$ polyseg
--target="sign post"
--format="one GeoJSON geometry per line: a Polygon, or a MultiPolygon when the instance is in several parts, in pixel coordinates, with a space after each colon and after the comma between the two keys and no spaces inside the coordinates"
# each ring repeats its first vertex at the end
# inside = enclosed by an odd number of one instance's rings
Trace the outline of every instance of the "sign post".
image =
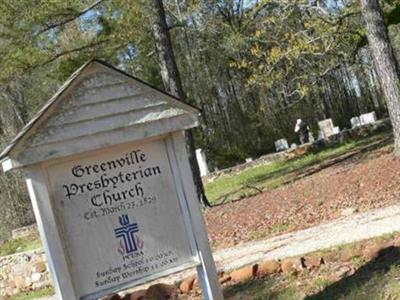
{"type": "Polygon", "coordinates": [[[205,299],[223,299],[194,185],[185,145],[184,131],[198,125],[198,110],[102,62],[95,60],[82,66],[5,150],[0,156],[5,171],[22,167],[26,172],[28,189],[54,281],[55,289],[59,299],[93,299],[196,266],[205,299]]]}

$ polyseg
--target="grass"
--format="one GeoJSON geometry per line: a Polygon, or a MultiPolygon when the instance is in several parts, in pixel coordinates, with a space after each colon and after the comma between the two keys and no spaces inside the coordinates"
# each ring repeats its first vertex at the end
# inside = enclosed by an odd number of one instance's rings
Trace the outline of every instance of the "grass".
{"type": "Polygon", "coordinates": [[[43,246],[40,239],[38,235],[33,235],[33,236],[21,238],[16,239],[7,241],[2,245],[0,247],[0,256],[4,256],[26,251],[37,249],[43,246]]]}
{"type": "Polygon", "coordinates": [[[337,269],[344,266],[348,266],[348,263],[340,260],[339,258],[344,251],[354,251],[354,249],[366,247],[368,245],[373,245],[377,243],[383,245],[394,238],[388,234],[382,237],[334,248],[328,250],[320,251],[307,255],[314,255],[318,257],[321,255],[329,260],[328,265],[322,266],[319,270],[312,272],[307,270],[297,275],[278,274],[267,278],[254,280],[241,284],[230,286],[225,289],[225,299],[230,300],[249,299],[262,300],[267,299],[296,300],[300,299],[311,300],[330,300],[334,299],[347,300],[389,300],[400,299],[400,249],[392,246],[384,248],[383,246],[378,257],[370,261],[366,261],[360,255],[357,261],[352,260],[351,264],[355,269],[355,273],[344,278],[333,276],[337,269]]]}
{"type": "Polygon", "coordinates": [[[285,160],[263,165],[251,167],[239,173],[231,175],[226,175],[206,184],[205,189],[208,199],[214,204],[232,201],[257,194],[262,190],[279,187],[289,179],[295,172],[322,162],[325,160],[335,158],[359,147],[365,146],[382,138],[384,134],[380,134],[355,141],[350,141],[344,144],[328,147],[317,152],[311,153],[301,157],[289,160],[285,160]]]}
{"type": "Polygon", "coordinates": [[[32,300],[39,299],[44,297],[48,297],[54,295],[54,291],[52,287],[48,287],[36,291],[22,292],[11,297],[10,300],[32,300]]]}

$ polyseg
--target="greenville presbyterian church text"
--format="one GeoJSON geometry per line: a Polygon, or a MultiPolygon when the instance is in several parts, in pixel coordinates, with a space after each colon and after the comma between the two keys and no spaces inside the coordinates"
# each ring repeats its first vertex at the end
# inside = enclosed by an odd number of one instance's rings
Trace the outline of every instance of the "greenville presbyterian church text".
{"type": "Polygon", "coordinates": [[[71,200],[75,197],[90,192],[98,192],[90,197],[90,203],[95,207],[110,206],[122,200],[129,200],[138,197],[144,197],[145,192],[142,186],[142,181],[150,177],[158,176],[162,173],[159,165],[149,166],[144,168],[140,165],[146,162],[147,158],[146,154],[139,150],[132,150],[121,157],[117,159],[84,166],[80,165],[74,166],[71,170],[72,175],[81,181],[87,176],[92,176],[96,174],[102,174],[95,179],[88,182],[63,184],[63,188],[65,193],[65,197],[71,200]],[[119,171],[116,175],[110,176],[106,172],[115,172],[128,166],[132,166],[129,171],[119,171]],[[124,184],[129,184],[130,188],[119,190],[115,192],[111,191],[124,184]]]}

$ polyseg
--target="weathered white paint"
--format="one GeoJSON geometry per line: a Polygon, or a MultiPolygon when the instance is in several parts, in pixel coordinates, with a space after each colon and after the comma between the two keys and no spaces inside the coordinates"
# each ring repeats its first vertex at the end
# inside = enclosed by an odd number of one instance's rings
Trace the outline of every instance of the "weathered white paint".
{"type": "Polygon", "coordinates": [[[20,136],[2,153],[1,158],[7,157],[16,162],[12,165],[8,164],[3,167],[8,169],[24,165],[34,164],[50,158],[56,158],[101,148],[110,144],[117,144],[139,139],[163,134],[177,130],[195,127],[198,123],[198,110],[127,75],[94,60],[82,68],[68,82],[51,100],[34,120],[27,125],[20,136]],[[110,141],[110,132],[112,132],[112,141],[110,141]],[[127,131],[132,132],[126,136],[127,131]]]}
{"type": "Polygon", "coordinates": [[[170,269],[175,269],[182,265],[191,266],[197,265],[196,249],[191,249],[188,237],[191,232],[187,231],[181,216],[181,211],[165,146],[162,140],[139,145],[133,144],[116,147],[71,160],[58,161],[54,164],[46,165],[52,194],[54,198],[54,207],[62,228],[67,252],[71,262],[70,267],[76,292],[80,296],[95,294],[125,285],[156,274],[164,273],[170,269]],[[125,226],[119,222],[121,216],[127,216],[132,224],[137,224],[138,232],[133,234],[137,240],[138,250],[128,255],[122,238],[117,238],[114,229],[125,226]],[[143,160],[136,160],[136,156],[143,156],[143,160]],[[111,270],[111,274],[98,276],[111,270]],[[86,173],[84,168],[90,168],[86,173]],[[96,185],[102,186],[96,190],[96,185]]]}
{"type": "Polygon", "coordinates": [[[184,196],[186,205],[190,215],[190,220],[196,241],[198,254],[200,258],[201,264],[197,269],[203,293],[204,300],[223,300],[221,288],[219,284],[217,272],[212,254],[208,241],[207,232],[199,205],[197,194],[195,190],[195,186],[191,175],[191,170],[185,145],[185,141],[184,132],[175,132],[172,136],[172,143],[168,143],[168,153],[173,166],[178,166],[172,170],[175,178],[176,178],[177,186],[182,188],[182,193],[184,196]]]}
{"type": "MultiPolygon", "coordinates": [[[[123,83],[118,85],[108,86],[109,85],[102,86],[98,86],[95,88],[89,89],[83,88],[81,92],[78,87],[75,93],[71,95],[69,101],[73,103],[69,104],[72,106],[78,106],[91,104],[102,103],[106,102],[111,101],[116,98],[124,98],[129,96],[133,97],[145,94],[142,88],[137,84],[133,84],[129,82],[123,83]]],[[[93,75],[91,79],[94,80],[96,79],[96,75],[93,75]]]]}
{"type": "Polygon", "coordinates": [[[145,123],[133,126],[129,126],[118,128],[114,130],[103,132],[99,134],[90,135],[82,137],[34,147],[27,148],[24,152],[22,152],[14,159],[15,163],[19,166],[43,161],[47,159],[53,159],[94,149],[98,149],[112,145],[146,138],[165,134],[169,132],[176,131],[182,129],[189,129],[198,124],[197,116],[191,115],[183,115],[172,119],[164,119],[151,124],[152,131],[148,131],[148,125],[150,124],[145,123]]]}
{"type": "Polygon", "coordinates": [[[45,172],[41,165],[38,165],[27,170],[27,186],[39,231],[42,239],[47,257],[54,286],[58,299],[63,300],[78,299],[72,281],[71,273],[69,268],[70,262],[67,257],[63,243],[62,236],[59,231],[59,226],[58,221],[53,209],[53,205],[48,188],[48,180],[45,172]]]}
{"type": "Polygon", "coordinates": [[[168,119],[186,114],[184,110],[178,108],[174,108],[163,106],[158,106],[145,110],[126,112],[122,114],[110,115],[92,120],[60,125],[56,127],[51,127],[40,132],[31,140],[30,144],[33,146],[44,145],[59,142],[65,140],[74,139],[85,136],[92,135],[127,127],[133,127],[140,124],[151,122],[159,121],[162,119],[168,119]]]}
{"type": "Polygon", "coordinates": [[[92,104],[94,105],[84,105],[72,107],[63,107],[63,113],[50,118],[45,126],[47,128],[59,126],[61,121],[65,124],[72,124],[93,119],[100,118],[105,116],[122,114],[131,111],[138,111],[163,105],[167,105],[168,102],[159,98],[154,100],[145,95],[139,95],[134,97],[130,96],[121,98],[117,98],[107,102],[92,104]]]}

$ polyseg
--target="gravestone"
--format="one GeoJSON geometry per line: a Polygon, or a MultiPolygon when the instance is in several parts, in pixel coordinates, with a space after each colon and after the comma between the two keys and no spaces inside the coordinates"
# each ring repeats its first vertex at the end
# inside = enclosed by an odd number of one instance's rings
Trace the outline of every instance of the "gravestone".
{"type": "Polygon", "coordinates": [[[322,133],[323,138],[328,138],[333,135],[334,135],[334,126],[332,120],[333,119],[324,119],[326,120],[319,121],[318,124],[320,129],[322,133]]]}
{"type": "Polygon", "coordinates": [[[325,137],[323,131],[319,130],[318,133],[317,140],[323,140],[327,137],[325,137]]]}
{"type": "Polygon", "coordinates": [[[309,143],[314,143],[315,141],[315,139],[312,132],[310,130],[309,135],[309,143]]]}
{"type": "Polygon", "coordinates": [[[66,300],[83,299],[97,299],[108,294],[196,266],[205,299],[222,299],[217,273],[211,253],[186,151],[184,131],[198,125],[198,110],[174,97],[156,89],[98,60],[92,60],[81,67],[26,126],[0,155],[3,170],[23,169],[27,175],[27,184],[39,230],[44,243],[58,299],[66,300]]]}
{"type": "Polygon", "coordinates": [[[201,150],[203,149],[197,149],[196,152],[196,158],[199,166],[200,172],[201,177],[206,176],[209,174],[208,166],[207,165],[205,153],[201,150]]]}
{"type": "Polygon", "coordinates": [[[340,132],[340,128],[337,126],[336,125],[333,129],[333,134],[339,134],[340,132]]]}
{"type": "Polygon", "coordinates": [[[375,112],[373,111],[374,112],[366,113],[359,116],[361,125],[373,124],[376,123],[377,120],[375,112]]]}
{"type": "Polygon", "coordinates": [[[282,151],[289,149],[289,145],[287,140],[283,138],[281,139],[280,139],[276,141],[275,142],[275,147],[277,152],[282,151]]]}
{"type": "Polygon", "coordinates": [[[351,125],[351,127],[354,128],[361,126],[361,122],[360,117],[356,116],[357,117],[353,117],[350,119],[351,125]]]}

